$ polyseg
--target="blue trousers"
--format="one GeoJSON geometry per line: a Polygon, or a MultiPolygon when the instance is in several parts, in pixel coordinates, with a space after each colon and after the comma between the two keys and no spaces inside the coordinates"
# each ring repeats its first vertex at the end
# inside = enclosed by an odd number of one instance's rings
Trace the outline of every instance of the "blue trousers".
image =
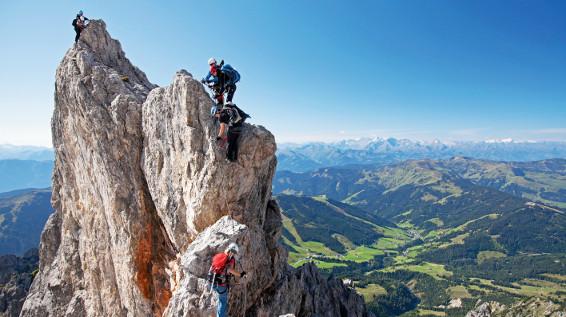
{"type": "Polygon", "coordinates": [[[219,317],[225,317],[227,316],[228,308],[228,291],[227,287],[224,286],[214,285],[213,289],[214,289],[218,296],[218,301],[217,312],[216,316],[219,317]]]}

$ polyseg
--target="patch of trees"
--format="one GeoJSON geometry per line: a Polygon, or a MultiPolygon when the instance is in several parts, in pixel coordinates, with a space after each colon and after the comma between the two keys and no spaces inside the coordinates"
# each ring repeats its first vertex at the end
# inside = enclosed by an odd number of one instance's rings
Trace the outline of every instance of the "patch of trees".
{"type": "MultiPolygon", "coordinates": [[[[291,219],[298,233],[304,241],[316,241],[339,253],[345,253],[346,249],[340,242],[333,237],[334,234],[339,234],[345,237],[356,245],[371,244],[383,235],[375,231],[372,225],[349,217],[338,211],[326,203],[318,201],[308,197],[303,197],[287,195],[279,195],[277,199],[285,215],[291,219]]],[[[283,232],[287,237],[291,234],[283,232]]]]}
{"type": "Polygon", "coordinates": [[[526,278],[540,278],[540,275],[545,273],[564,274],[566,271],[566,255],[562,254],[545,254],[541,255],[520,255],[501,258],[494,258],[485,260],[481,264],[453,265],[449,265],[448,269],[452,271],[455,276],[463,279],[477,277],[497,281],[500,285],[508,286],[508,283],[516,282],[526,278]]]}
{"type": "Polygon", "coordinates": [[[368,309],[378,316],[397,316],[405,312],[415,309],[420,301],[406,285],[397,282],[386,286],[387,294],[378,296],[372,302],[368,304],[368,309]]]}
{"type": "Polygon", "coordinates": [[[538,207],[530,208],[524,207],[512,212],[504,214],[488,226],[488,230],[489,234],[498,236],[497,241],[506,248],[508,253],[513,255],[519,252],[540,253],[560,253],[566,251],[566,215],[538,207]]]}
{"type": "Polygon", "coordinates": [[[420,255],[420,259],[427,261],[446,264],[455,266],[468,265],[474,265],[479,252],[490,250],[503,251],[493,240],[489,235],[484,232],[476,232],[464,240],[464,244],[458,244],[452,245],[446,248],[438,249],[433,250],[420,255]]]}

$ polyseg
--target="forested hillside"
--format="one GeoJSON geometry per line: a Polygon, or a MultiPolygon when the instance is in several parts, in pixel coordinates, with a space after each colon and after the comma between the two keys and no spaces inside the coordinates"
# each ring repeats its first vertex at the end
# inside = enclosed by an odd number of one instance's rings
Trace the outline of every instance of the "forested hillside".
{"type": "Polygon", "coordinates": [[[372,311],[383,316],[406,314],[411,315],[462,316],[473,307],[478,299],[508,303],[536,296],[557,302],[566,301],[566,214],[562,208],[566,186],[565,159],[522,163],[506,163],[455,158],[447,161],[410,161],[383,167],[329,168],[303,174],[279,173],[274,184],[284,216],[284,241],[290,251],[292,266],[313,260],[328,273],[353,280],[356,288],[363,294],[372,311]]]}

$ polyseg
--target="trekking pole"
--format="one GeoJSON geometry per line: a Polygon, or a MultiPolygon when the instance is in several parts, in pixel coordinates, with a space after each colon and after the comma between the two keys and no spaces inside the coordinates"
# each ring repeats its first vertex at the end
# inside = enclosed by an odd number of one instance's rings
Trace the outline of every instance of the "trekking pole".
{"type": "Polygon", "coordinates": [[[213,275],[213,277],[211,283],[210,292],[212,292],[215,281],[216,273],[216,271],[213,275]]]}

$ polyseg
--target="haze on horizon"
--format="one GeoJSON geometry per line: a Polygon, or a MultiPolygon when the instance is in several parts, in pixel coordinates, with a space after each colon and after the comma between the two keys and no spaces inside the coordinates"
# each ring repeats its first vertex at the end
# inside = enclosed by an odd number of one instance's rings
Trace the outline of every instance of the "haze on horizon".
{"type": "Polygon", "coordinates": [[[279,142],[332,141],[365,137],[390,137],[430,141],[439,139],[443,141],[501,139],[566,141],[566,2],[557,0],[543,1],[489,1],[457,2],[445,0],[432,2],[402,1],[367,1],[349,2],[317,0],[290,6],[286,3],[255,1],[218,1],[214,3],[173,1],[162,3],[146,1],[101,1],[79,4],[66,0],[57,2],[33,1],[3,1],[0,5],[0,30],[4,43],[0,56],[0,143],[51,146],[50,120],[53,109],[53,88],[55,69],[74,38],[71,21],[78,10],[82,9],[87,17],[105,21],[112,36],[120,41],[128,57],[157,85],[168,85],[176,70],[185,68],[199,80],[207,71],[206,60],[211,56],[225,60],[241,72],[242,78],[234,100],[253,116],[251,123],[264,125],[273,132],[279,142]],[[211,12],[219,12],[231,22],[229,27],[218,27],[211,12]]]}

